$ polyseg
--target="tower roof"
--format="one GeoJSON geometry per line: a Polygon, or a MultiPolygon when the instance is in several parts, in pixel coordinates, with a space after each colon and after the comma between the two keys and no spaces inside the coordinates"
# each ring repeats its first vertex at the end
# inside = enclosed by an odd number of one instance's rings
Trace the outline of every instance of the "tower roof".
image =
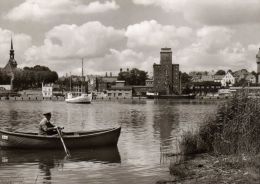
{"type": "Polygon", "coordinates": [[[13,48],[13,41],[11,36],[11,50],[15,50],[13,48]]]}
{"type": "Polygon", "coordinates": [[[161,48],[161,52],[172,52],[171,49],[172,48],[166,48],[168,47],[164,48],[161,48]]]}

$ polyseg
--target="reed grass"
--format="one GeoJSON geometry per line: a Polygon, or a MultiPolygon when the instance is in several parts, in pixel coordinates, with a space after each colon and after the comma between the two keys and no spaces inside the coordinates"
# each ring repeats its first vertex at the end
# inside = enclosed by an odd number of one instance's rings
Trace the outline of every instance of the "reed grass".
{"type": "Polygon", "coordinates": [[[234,95],[231,99],[220,105],[219,106],[214,116],[210,117],[200,128],[198,132],[194,133],[189,132],[184,135],[180,145],[182,153],[186,154],[190,154],[204,152],[212,152],[218,154],[240,154],[244,153],[249,154],[256,154],[260,152],[260,99],[253,98],[249,98],[247,92],[243,91],[234,95]]]}
{"type": "Polygon", "coordinates": [[[169,167],[170,173],[171,175],[176,176],[174,182],[191,183],[259,183],[260,175],[260,99],[254,98],[249,98],[247,91],[243,91],[236,94],[229,100],[219,105],[215,114],[207,119],[202,125],[197,132],[185,132],[179,143],[179,150],[182,155],[190,155],[194,158],[178,163],[171,163],[169,167]],[[193,154],[203,153],[203,152],[207,154],[200,154],[196,156],[193,154]]]}

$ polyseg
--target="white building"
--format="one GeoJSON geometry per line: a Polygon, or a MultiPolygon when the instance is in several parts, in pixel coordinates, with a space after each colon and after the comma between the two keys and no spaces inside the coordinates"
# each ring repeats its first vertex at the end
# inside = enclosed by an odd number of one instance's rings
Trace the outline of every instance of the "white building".
{"type": "Polygon", "coordinates": [[[1,91],[5,90],[9,90],[10,92],[11,88],[11,85],[0,85],[0,89],[1,91]]]}
{"type": "Polygon", "coordinates": [[[221,81],[221,85],[225,87],[228,86],[233,86],[235,83],[235,79],[231,73],[229,72],[228,71],[224,77],[223,77],[221,81]]]}
{"type": "Polygon", "coordinates": [[[145,86],[153,87],[153,80],[151,79],[149,79],[145,81],[145,86]]]}
{"type": "Polygon", "coordinates": [[[224,87],[229,86],[233,86],[235,83],[235,77],[233,77],[233,75],[229,72],[228,72],[224,75],[215,75],[214,78],[214,82],[219,82],[222,84],[220,85],[224,87]]]}
{"type": "Polygon", "coordinates": [[[45,86],[42,82],[42,93],[43,97],[52,97],[53,93],[53,84],[45,84],[45,86]]]}

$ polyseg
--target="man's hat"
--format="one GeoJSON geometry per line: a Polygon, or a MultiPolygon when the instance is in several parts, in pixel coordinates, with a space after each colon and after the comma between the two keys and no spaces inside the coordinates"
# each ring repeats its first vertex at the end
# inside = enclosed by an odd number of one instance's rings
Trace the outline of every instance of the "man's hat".
{"type": "Polygon", "coordinates": [[[42,115],[47,116],[52,114],[49,112],[45,113],[42,115]]]}

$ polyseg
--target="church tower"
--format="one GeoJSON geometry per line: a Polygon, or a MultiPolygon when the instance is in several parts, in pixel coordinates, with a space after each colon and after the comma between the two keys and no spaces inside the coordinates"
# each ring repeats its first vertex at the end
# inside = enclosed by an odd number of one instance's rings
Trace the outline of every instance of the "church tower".
{"type": "Polygon", "coordinates": [[[6,65],[3,70],[11,77],[10,86],[11,84],[11,91],[13,88],[14,72],[17,68],[17,63],[14,57],[13,41],[11,37],[11,42],[10,57],[8,63],[6,65]]]}
{"type": "Polygon", "coordinates": [[[11,43],[10,56],[9,60],[7,64],[4,68],[4,69],[9,70],[7,69],[12,70],[17,68],[17,63],[14,57],[14,56],[13,41],[11,37],[11,43]]]}

